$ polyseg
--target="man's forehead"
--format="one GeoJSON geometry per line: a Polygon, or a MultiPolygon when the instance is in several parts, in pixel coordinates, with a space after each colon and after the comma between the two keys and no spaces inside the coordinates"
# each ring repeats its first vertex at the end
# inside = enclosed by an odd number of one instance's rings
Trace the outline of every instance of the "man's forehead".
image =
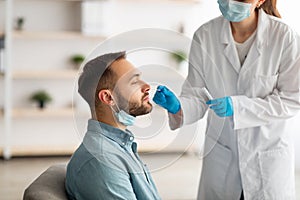
{"type": "Polygon", "coordinates": [[[120,74],[119,79],[121,79],[125,81],[129,81],[134,78],[136,77],[140,77],[141,75],[141,71],[139,69],[135,68],[133,68],[133,69],[123,73],[124,74],[120,74]]]}
{"type": "Polygon", "coordinates": [[[121,59],[114,62],[111,67],[114,72],[115,72],[119,79],[120,78],[124,78],[129,79],[133,76],[141,75],[141,71],[128,61],[129,60],[123,59],[121,59]]]}

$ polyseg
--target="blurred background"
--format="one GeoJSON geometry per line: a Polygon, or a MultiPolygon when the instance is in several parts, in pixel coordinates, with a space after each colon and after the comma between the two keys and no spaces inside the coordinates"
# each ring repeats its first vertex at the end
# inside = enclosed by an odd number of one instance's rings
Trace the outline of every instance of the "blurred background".
{"type": "MultiPolygon", "coordinates": [[[[121,38],[124,45],[121,50],[128,50],[124,47],[151,39],[164,43],[164,49],[156,48],[140,49],[129,52],[128,59],[143,71],[144,78],[154,89],[160,82],[167,85],[179,95],[181,85],[187,73],[187,58],[191,38],[199,26],[211,19],[220,15],[217,1],[207,0],[51,0],[0,0],[0,161],[0,199],[21,199],[25,188],[43,171],[54,163],[66,163],[71,155],[81,142],[89,116],[87,106],[76,93],[76,84],[80,68],[84,62],[98,53],[107,51],[107,49],[118,50],[119,46],[104,42],[121,38]],[[101,45],[107,44],[104,50],[101,45]],[[147,30],[144,35],[142,30],[147,30]]],[[[203,141],[205,126],[205,119],[176,132],[169,131],[165,111],[155,106],[152,114],[138,120],[137,126],[133,127],[142,157],[148,164],[153,165],[153,175],[163,199],[195,199],[201,170],[201,159],[199,155],[203,141]]],[[[284,20],[300,34],[300,25],[297,20],[300,3],[295,0],[284,1],[278,0],[278,9],[284,20]]],[[[295,117],[295,158],[297,192],[300,193],[300,137],[299,124],[300,116],[295,117]]]]}

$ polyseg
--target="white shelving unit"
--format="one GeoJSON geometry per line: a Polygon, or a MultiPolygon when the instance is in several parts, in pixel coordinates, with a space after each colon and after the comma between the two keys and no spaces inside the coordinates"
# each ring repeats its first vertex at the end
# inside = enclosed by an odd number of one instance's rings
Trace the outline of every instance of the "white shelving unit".
{"type": "Polygon", "coordinates": [[[74,82],[78,75],[78,70],[74,69],[69,61],[70,57],[78,52],[87,55],[98,44],[107,38],[101,35],[86,35],[80,32],[80,23],[71,22],[77,26],[72,25],[64,29],[63,23],[68,24],[70,19],[72,20],[74,15],[73,10],[80,16],[80,1],[39,1],[31,0],[19,1],[8,0],[1,2],[5,7],[5,29],[0,31],[0,35],[5,35],[5,72],[0,75],[0,79],[2,79],[4,84],[4,107],[0,109],[0,124],[3,124],[3,131],[0,135],[3,142],[0,146],[0,153],[6,160],[13,156],[32,155],[50,155],[71,154],[77,147],[80,141],[74,128],[74,115],[77,109],[71,107],[74,82]],[[52,23],[49,28],[41,23],[35,27],[36,20],[31,17],[28,9],[33,9],[29,6],[37,3],[39,7],[47,12],[49,4],[57,8],[62,4],[62,8],[57,12],[63,16],[58,25],[52,23]],[[60,90],[60,85],[65,88],[57,94],[51,95],[55,102],[50,106],[42,110],[37,108],[28,102],[29,92],[33,92],[39,88],[54,88],[53,91],[60,90]],[[34,21],[27,28],[21,31],[14,30],[14,17],[23,13],[28,20],[34,21]],[[28,91],[28,96],[23,95],[21,100],[16,100],[22,90],[28,91]],[[54,55],[63,54],[59,57],[54,55]],[[53,127],[53,133],[50,131],[53,127]]]}

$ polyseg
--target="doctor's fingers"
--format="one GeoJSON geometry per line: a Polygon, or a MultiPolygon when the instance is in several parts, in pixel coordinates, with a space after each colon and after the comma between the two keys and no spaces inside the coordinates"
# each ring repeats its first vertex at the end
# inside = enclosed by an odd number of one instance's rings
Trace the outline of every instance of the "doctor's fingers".
{"type": "Polygon", "coordinates": [[[223,103],[218,103],[220,104],[215,104],[209,107],[212,108],[210,109],[217,110],[226,108],[226,105],[223,103]]]}
{"type": "Polygon", "coordinates": [[[175,96],[175,94],[170,90],[166,87],[164,86],[161,90],[162,93],[166,96],[175,96]]]}
{"type": "Polygon", "coordinates": [[[225,112],[219,113],[215,112],[217,116],[222,117],[226,117],[227,116],[227,112],[225,112]]]}
{"type": "Polygon", "coordinates": [[[153,101],[157,104],[159,104],[166,103],[166,98],[164,94],[160,92],[156,92],[153,98],[153,101]]]}
{"type": "Polygon", "coordinates": [[[209,100],[207,101],[206,104],[211,105],[220,104],[224,102],[224,98],[217,98],[219,99],[215,99],[209,100]]]}
{"type": "Polygon", "coordinates": [[[159,91],[164,90],[162,89],[166,86],[160,85],[158,86],[157,87],[157,91],[159,91]]]}
{"type": "Polygon", "coordinates": [[[222,108],[214,110],[215,113],[218,114],[222,114],[227,112],[227,109],[225,108],[222,108]]]}

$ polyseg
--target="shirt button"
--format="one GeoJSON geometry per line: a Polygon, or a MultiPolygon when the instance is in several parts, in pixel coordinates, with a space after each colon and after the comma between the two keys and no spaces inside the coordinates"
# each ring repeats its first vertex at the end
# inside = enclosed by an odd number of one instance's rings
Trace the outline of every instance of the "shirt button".
{"type": "Polygon", "coordinates": [[[122,143],[123,147],[125,144],[123,141],[122,143]]]}
{"type": "Polygon", "coordinates": [[[133,139],[132,135],[129,139],[131,142],[133,139]]]}

